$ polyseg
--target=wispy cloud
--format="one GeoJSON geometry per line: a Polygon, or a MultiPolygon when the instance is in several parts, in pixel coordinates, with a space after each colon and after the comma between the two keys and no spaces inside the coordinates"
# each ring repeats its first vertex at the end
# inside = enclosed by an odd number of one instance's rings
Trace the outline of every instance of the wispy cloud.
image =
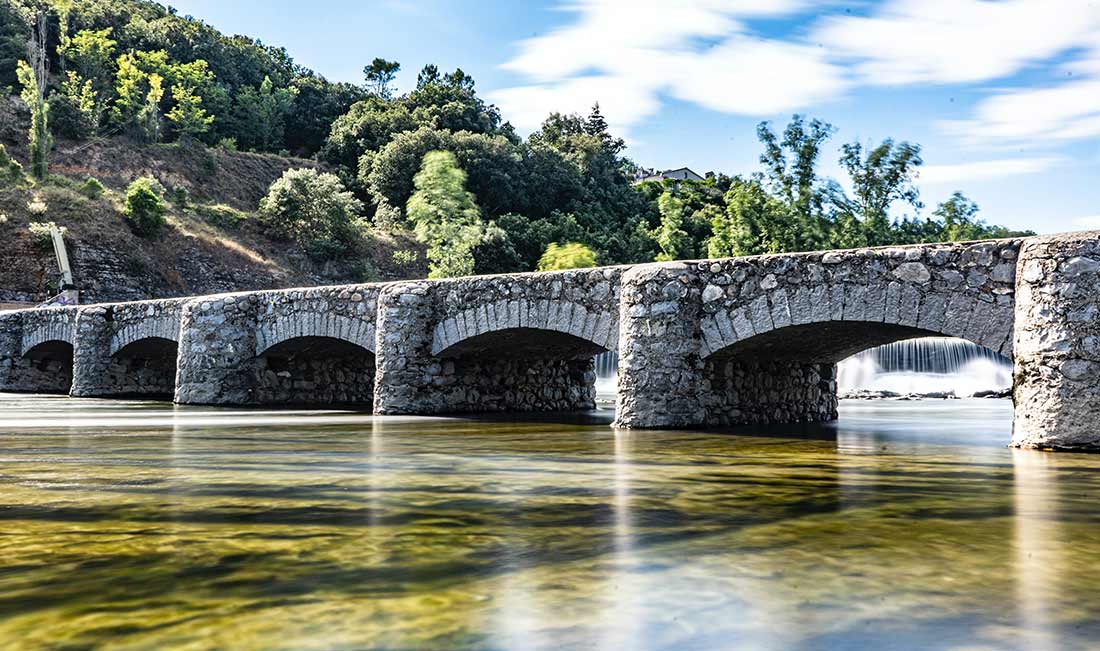
{"type": "MultiPolygon", "coordinates": [[[[811,6],[803,0],[580,0],[563,6],[576,20],[544,35],[520,42],[518,54],[503,67],[522,76],[524,83],[489,95],[520,128],[534,129],[550,111],[584,112],[597,100],[612,126],[621,133],[658,112],[666,96],[725,113],[760,116],[801,109],[836,98],[853,87],[916,84],[964,84],[1005,78],[1031,65],[1053,62],[1054,57],[1097,47],[1100,42],[1100,7],[1092,0],[888,0],[863,15],[825,15],[803,30],[769,39],[752,30],[753,19],[794,16],[811,6]]],[[[1060,140],[1100,136],[1100,53],[1094,52],[1064,65],[1070,80],[1046,87],[997,92],[979,102],[971,119],[940,123],[942,129],[966,142],[982,143],[1047,139],[1060,140]]],[[[1005,175],[1010,167],[985,167],[986,173],[1005,175]]]]}
{"type": "Polygon", "coordinates": [[[972,82],[1005,77],[1036,61],[1041,61],[1072,48],[1095,45],[1100,27],[1100,11],[1091,0],[900,0],[886,4],[870,16],[826,17],[814,32],[813,39],[825,45],[833,55],[851,60],[862,83],[881,85],[972,82]]]}
{"type": "Polygon", "coordinates": [[[662,92],[721,111],[753,115],[795,108],[832,96],[844,87],[839,69],[824,61],[820,49],[783,41],[762,39],[748,34],[744,19],[790,14],[804,5],[800,0],[678,0],[674,2],[651,0],[587,0],[565,7],[579,16],[573,24],[521,43],[520,53],[503,67],[523,75],[531,83],[498,91],[490,95],[521,128],[533,128],[551,111],[585,111],[597,100],[612,126],[623,130],[658,111],[662,92]]]}
{"type": "Polygon", "coordinates": [[[956,183],[991,180],[1007,177],[1043,172],[1063,162],[1062,157],[1048,156],[1046,157],[1032,157],[986,160],[955,164],[925,165],[920,170],[919,180],[923,184],[952,184],[956,183]]]}
{"type": "Polygon", "coordinates": [[[1092,215],[1088,216],[1084,216],[1071,219],[1070,221],[1075,228],[1089,230],[1100,230],[1100,215],[1092,215]]]}

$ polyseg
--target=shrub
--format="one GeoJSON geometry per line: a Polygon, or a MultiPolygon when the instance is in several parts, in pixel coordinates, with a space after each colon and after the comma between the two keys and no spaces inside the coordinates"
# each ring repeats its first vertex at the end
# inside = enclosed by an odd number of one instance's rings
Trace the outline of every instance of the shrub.
{"type": "Polygon", "coordinates": [[[35,195],[27,204],[27,210],[33,215],[39,216],[43,215],[47,212],[48,207],[44,199],[39,195],[35,195]]]}
{"type": "Polygon", "coordinates": [[[78,191],[85,196],[91,199],[95,199],[101,197],[105,191],[105,188],[99,180],[93,177],[88,177],[80,186],[78,191]]]}
{"type": "Polygon", "coordinates": [[[419,252],[415,250],[410,249],[406,250],[397,250],[392,253],[392,260],[394,264],[405,266],[415,264],[419,259],[419,252]]]}
{"type": "Polygon", "coordinates": [[[567,269],[593,267],[597,264],[595,251],[580,243],[572,242],[567,244],[550,243],[538,263],[537,270],[542,271],[563,270],[567,269]]]}
{"type": "Polygon", "coordinates": [[[171,202],[180,208],[184,208],[188,205],[189,199],[189,193],[186,187],[179,185],[175,185],[169,194],[169,198],[171,202]]]}
{"type": "Polygon", "coordinates": [[[336,175],[307,168],[298,168],[286,171],[281,178],[275,181],[259,204],[259,216],[264,226],[272,235],[297,242],[311,258],[322,260],[331,259],[346,252],[355,237],[354,221],[363,206],[343,185],[336,175]]]}
{"type": "MultiPolygon", "coordinates": [[[[52,249],[52,241],[51,228],[55,226],[54,222],[29,222],[28,229],[33,245],[41,251],[48,251],[52,249]]],[[[68,232],[64,226],[59,229],[63,237],[68,232]]]]}
{"type": "Polygon", "coordinates": [[[214,226],[227,230],[238,230],[249,216],[245,213],[228,206],[220,205],[204,206],[198,209],[198,213],[206,222],[214,226]]]}
{"type": "Polygon", "coordinates": [[[236,139],[232,137],[226,137],[219,140],[217,144],[218,148],[228,152],[238,152],[238,147],[236,139]]]}
{"type": "Polygon", "coordinates": [[[165,216],[166,208],[161,197],[163,189],[155,179],[148,177],[141,177],[132,182],[128,187],[125,202],[125,215],[133,231],[141,237],[150,237],[156,234],[165,223],[165,216]]]}
{"type": "Polygon", "coordinates": [[[379,282],[382,278],[380,273],[375,265],[368,261],[360,260],[354,263],[351,268],[351,275],[355,282],[379,282]]]}
{"type": "Polygon", "coordinates": [[[4,145],[0,144],[0,178],[14,183],[22,180],[24,176],[23,172],[23,168],[20,163],[9,156],[4,145]]]}

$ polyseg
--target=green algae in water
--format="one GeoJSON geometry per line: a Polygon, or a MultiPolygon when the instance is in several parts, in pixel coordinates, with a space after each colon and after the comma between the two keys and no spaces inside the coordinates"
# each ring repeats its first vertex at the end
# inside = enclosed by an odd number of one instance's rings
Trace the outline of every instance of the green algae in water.
{"type": "Polygon", "coordinates": [[[1100,487],[1100,457],[1008,450],[1011,406],[998,400],[846,405],[837,427],[715,432],[612,432],[606,414],[573,425],[436,418],[379,418],[348,412],[197,409],[158,404],[4,396],[0,404],[0,643],[10,649],[725,649],[1087,649],[1100,637],[1095,615],[1100,604],[1100,509],[1093,498],[1100,487]]]}

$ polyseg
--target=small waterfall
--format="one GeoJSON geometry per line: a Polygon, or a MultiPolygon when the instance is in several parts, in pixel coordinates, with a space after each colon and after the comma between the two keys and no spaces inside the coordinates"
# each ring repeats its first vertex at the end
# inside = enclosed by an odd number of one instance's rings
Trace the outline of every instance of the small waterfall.
{"type": "Polygon", "coordinates": [[[951,393],[960,397],[970,396],[980,391],[1001,390],[1010,388],[1012,383],[1012,369],[1010,361],[988,349],[960,339],[941,337],[929,337],[901,341],[869,349],[842,361],[838,366],[838,384],[841,392],[858,391],[888,391],[901,394],[951,393]]]}
{"type": "MultiPolygon", "coordinates": [[[[838,365],[838,385],[841,393],[853,391],[888,391],[900,394],[951,393],[960,397],[967,397],[981,391],[1004,390],[1012,386],[1012,362],[992,351],[961,339],[942,337],[928,337],[901,341],[869,349],[841,361],[838,365]]],[[[596,387],[598,397],[609,399],[615,397],[618,357],[614,351],[595,356],[596,387]]]]}
{"type": "Polygon", "coordinates": [[[596,390],[598,399],[609,400],[613,400],[617,392],[617,371],[618,357],[617,353],[613,351],[609,351],[595,356],[596,390]]]}

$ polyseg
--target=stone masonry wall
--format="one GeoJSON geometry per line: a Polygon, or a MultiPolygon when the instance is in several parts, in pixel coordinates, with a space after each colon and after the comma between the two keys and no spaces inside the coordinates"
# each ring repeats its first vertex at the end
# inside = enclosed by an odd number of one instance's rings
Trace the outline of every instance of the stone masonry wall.
{"type": "Polygon", "coordinates": [[[75,308],[65,307],[0,313],[0,391],[68,394],[72,382],[73,368],[72,343],[74,339],[73,329],[76,313],[75,308]]]}
{"type": "Polygon", "coordinates": [[[360,355],[323,357],[263,357],[264,365],[257,382],[255,401],[260,404],[345,405],[373,405],[375,366],[373,356],[369,352],[360,355]]]}
{"type": "Polygon", "coordinates": [[[832,364],[803,364],[795,362],[753,363],[742,363],[730,359],[708,360],[705,366],[705,393],[706,426],[724,426],[737,424],[822,422],[834,420],[838,417],[836,367],[832,364]]]}
{"type": "Polygon", "coordinates": [[[1072,450],[1077,449],[1100,450],[1100,275],[1100,234],[1094,232],[1028,239],[1021,251],[1017,284],[1017,322],[1015,332],[1013,445],[1019,447],[1072,450]]]}
{"type": "Polygon", "coordinates": [[[187,404],[262,404],[286,400],[298,403],[361,402],[366,389],[329,388],[319,381],[338,377],[338,372],[360,373],[360,369],[337,368],[341,362],[322,374],[313,365],[273,368],[264,353],[276,346],[295,339],[324,337],[349,342],[372,354],[375,346],[375,321],[379,285],[353,285],[211,296],[189,301],[184,307],[175,400],[187,404]]]}
{"type": "Polygon", "coordinates": [[[387,287],[380,295],[377,386],[375,408],[378,413],[448,413],[509,410],[550,411],[594,408],[595,373],[591,371],[591,358],[596,352],[618,349],[618,282],[624,268],[604,268],[404,283],[387,287]],[[523,347],[540,331],[552,336],[556,347],[551,354],[523,347]],[[473,340],[483,341],[475,350],[463,349],[473,340]]]}
{"type": "Polygon", "coordinates": [[[139,396],[143,395],[170,396],[174,394],[177,354],[183,298],[163,300],[86,306],[79,309],[76,322],[76,344],[74,354],[74,377],[71,396],[139,396]]]}

